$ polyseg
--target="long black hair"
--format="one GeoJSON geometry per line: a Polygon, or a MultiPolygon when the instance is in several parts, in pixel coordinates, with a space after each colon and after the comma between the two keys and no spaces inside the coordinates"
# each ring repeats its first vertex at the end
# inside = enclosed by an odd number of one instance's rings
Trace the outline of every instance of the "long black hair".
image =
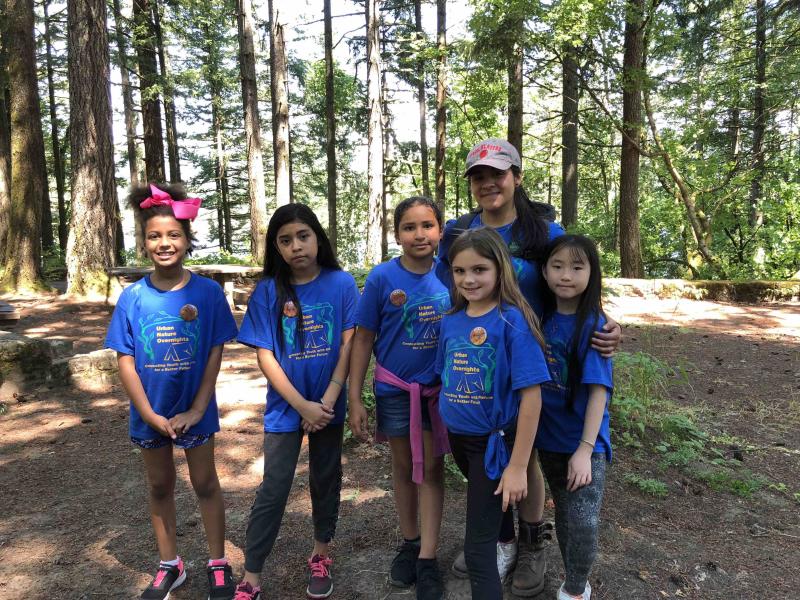
{"type": "MultiPolygon", "coordinates": [[[[511,247],[512,255],[518,256],[529,262],[537,262],[541,264],[547,248],[549,237],[548,224],[543,213],[536,204],[531,201],[522,184],[516,186],[513,199],[517,217],[512,226],[512,245],[516,245],[516,249],[511,247]]],[[[511,171],[515,177],[521,177],[520,168],[511,165],[511,171]]]]}
{"type": "MultiPolygon", "coordinates": [[[[585,289],[580,298],[576,312],[576,325],[567,349],[567,409],[573,410],[575,397],[581,384],[584,361],[590,345],[591,334],[597,329],[601,317],[606,318],[602,306],[602,275],[597,247],[591,239],[582,235],[563,235],[551,241],[547,247],[542,267],[544,271],[547,262],[552,255],[564,248],[569,248],[572,260],[583,262],[590,271],[589,280],[585,289]]],[[[556,297],[548,285],[542,285],[544,302],[543,323],[546,324],[556,311],[556,297]]]]}
{"type": "Polygon", "coordinates": [[[191,255],[194,245],[197,241],[192,232],[190,219],[176,219],[171,205],[155,205],[145,209],[140,208],[140,204],[151,196],[150,184],[165,192],[175,201],[181,201],[187,199],[187,193],[183,185],[179,183],[162,183],[148,182],[148,183],[131,187],[127,199],[127,203],[133,211],[138,226],[144,235],[147,221],[156,216],[169,216],[175,218],[180,224],[189,243],[186,254],[191,255]]]}
{"type": "Polygon", "coordinates": [[[277,333],[280,346],[284,345],[284,334],[282,324],[282,317],[285,304],[290,300],[296,309],[295,329],[300,351],[304,349],[302,324],[303,320],[302,307],[291,281],[292,273],[291,267],[283,258],[278,249],[277,240],[279,230],[286,224],[297,222],[308,225],[316,236],[318,245],[317,262],[321,267],[336,270],[342,270],[334,254],[330,241],[315,214],[307,205],[300,203],[292,203],[280,207],[274,212],[269,222],[266,236],[263,277],[274,279],[277,295],[275,306],[275,313],[278,317],[277,333]]]}

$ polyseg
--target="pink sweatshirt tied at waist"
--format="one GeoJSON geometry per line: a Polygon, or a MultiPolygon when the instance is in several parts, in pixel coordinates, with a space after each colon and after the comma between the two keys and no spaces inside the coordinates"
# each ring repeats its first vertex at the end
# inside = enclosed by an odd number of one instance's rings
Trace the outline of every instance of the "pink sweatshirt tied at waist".
{"type": "MultiPolygon", "coordinates": [[[[441,419],[438,408],[438,397],[441,385],[428,386],[417,383],[408,383],[380,365],[376,363],[374,373],[374,379],[379,382],[389,384],[410,394],[410,423],[409,434],[412,459],[412,481],[416,484],[421,484],[424,479],[424,457],[422,427],[421,403],[423,397],[427,398],[434,442],[434,452],[437,457],[451,452],[446,428],[441,419]]],[[[381,436],[376,431],[376,439],[383,440],[386,436],[381,436]]]]}

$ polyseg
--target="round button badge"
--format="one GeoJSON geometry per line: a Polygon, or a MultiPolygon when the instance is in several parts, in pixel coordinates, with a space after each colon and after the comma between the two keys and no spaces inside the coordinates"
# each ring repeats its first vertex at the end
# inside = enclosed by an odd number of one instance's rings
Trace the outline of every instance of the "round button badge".
{"type": "Polygon", "coordinates": [[[297,316],[297,309],[293,301],[289,300],[284,305],[283,309],[283,313],[287,318],[292,318],[297,316]]]}
{"type": "Polygon", "coordinates": [[[485,342],[487,338],[487,334],[486,330],[482,327],[475,327],[470,333],[470,340],[473,345],[481,345],[485,342]]]}
{"type": "Polygon", "coordinates": [[[186,321],[192,321],[196,319],[198,315],[198,309],[194,305],[190,304],[186,304],[180,308],[179,314],[182,319],[186,321]]]}
{"type": "Polygon", "coordinates": [[[392,291],[389,298],[391,303],[396,306],[400,306],[404,304],[407,300],[407,296],[405,292],[401,289],[397,289],[392,291]]]}

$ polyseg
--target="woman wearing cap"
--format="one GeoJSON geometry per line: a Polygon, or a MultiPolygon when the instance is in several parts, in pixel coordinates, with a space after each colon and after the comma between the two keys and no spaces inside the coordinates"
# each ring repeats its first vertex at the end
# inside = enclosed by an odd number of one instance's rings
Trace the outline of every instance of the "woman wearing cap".
{"type": "MultiPolygon", "coordinates": [[[[458,235],[468,229],[484,226],[493,228],[508,243],[521,291],[539,317],[542,313],[540,260],[549,241],[564,234],[563,228],[554,222],[555,211],[552,206],[531,201],[522,185],[521,160],[517,149],[506,140],[494,138],[480,141],[468,152],[464,176],[470,180],[470,190],[478,208],[447,223],[440,246],[437,274],[445,284],[452,285],[448,255],[449,247],[458,235]]],[[[534,450],[528,467],[529,495],[519,504],[519,541],[515,537],[512,511],[507,512],[498,544],[497,558],[499,576],[504,581],[517,561],[512,583],[512,592],[518,596],[529,597],[539,594],[544,588],[545,559],[544,550],[550,524],[543,521],[545,493],[543,475],[534,450]]],[[[612,355],[621,340],[621,328],[610,319],[602,331],[595,332],[591,344],[604,355],[612,355]]],[[[468,577],[463,551],[453,563],[453,571],[457,576],[468,577]]]]}

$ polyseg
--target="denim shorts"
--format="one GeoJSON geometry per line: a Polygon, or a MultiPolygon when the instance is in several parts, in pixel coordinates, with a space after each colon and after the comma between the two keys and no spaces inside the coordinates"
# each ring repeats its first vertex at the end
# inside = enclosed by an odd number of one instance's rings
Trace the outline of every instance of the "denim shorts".
{"type": "Polygon", "coordinates": [[[132,443],[137,446],[144,449],[156,449],[164,447],[171,443],[177,448],[186,450],[198,447],[206,443],[213,437],[214,433],[206,434],[188,434],[184,433],[179,435],[174,440],[167,436],[163,436],[152,439],[144,439],[131,436],[132,443]]]}
{"type": "MultiPolygon", "coordinates": [[[[377,429],[388,437],[404,437],[410,435],[410,393],[402,393],[394,396],[381,396],[376,398],[376,411],[377,429]]],[[[428,398],[423,397],[421,403],[421,419],[423,429],[428,431],[432,429],[428,405],[428,398]]]]}

